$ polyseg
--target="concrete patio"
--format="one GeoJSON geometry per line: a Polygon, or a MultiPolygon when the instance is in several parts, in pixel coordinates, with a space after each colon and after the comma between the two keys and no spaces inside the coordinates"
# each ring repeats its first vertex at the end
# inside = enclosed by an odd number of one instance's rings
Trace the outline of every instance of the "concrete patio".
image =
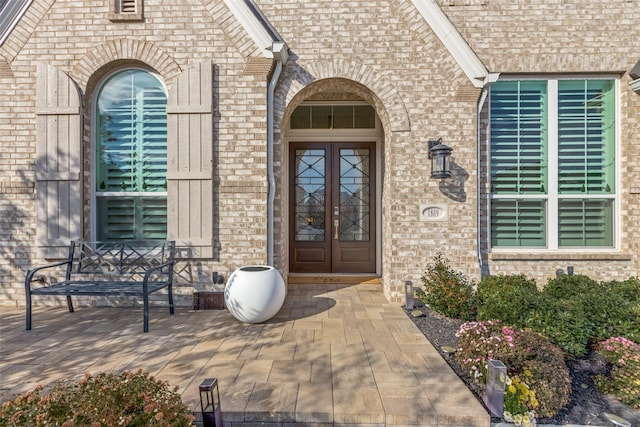
{"type": "Polygon", "coordinates": [[[2,307],[0,317],[0,400],[7,400],[13,395],[56,380],[79,378],[88,372],[134,370],[141,369],[180,388],[183,400],[199,416],[199,385],[204,378],[218,377],[224,426],[352,425],[373,426],[391,425],[452,426],[490,426],[490,418],[487,412],[398,305],[390,304],[383,295],[381,284],[355,284],[290,284],[284,307],[272,320],[263,324],[241,324],[225,310],[194,310],[178,307],[174,316],[169,316],[167,307],[152,307],[150,314],[150,333],[142,334],[142,310],[137,308],[108,308],[78,307],[75,313],[68,313],[65,307],[34,306],[33,330],[25,331],[23,308],[2,307]]]}

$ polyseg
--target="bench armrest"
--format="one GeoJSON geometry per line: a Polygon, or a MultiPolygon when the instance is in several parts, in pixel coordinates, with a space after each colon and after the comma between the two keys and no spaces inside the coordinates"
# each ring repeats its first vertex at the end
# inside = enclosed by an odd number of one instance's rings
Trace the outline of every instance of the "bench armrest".
{"type": "MultiPolygon", "coordinates": [[[[144,293],[148,293],[148,289],[147,284],[151,275],[156,271],[164,268],[169,267],[175,263],[171,260],[148,269],[144,276],[143,283],[143,289],[144,293]]],[[[172,277],[173,271],[171,268],[168,273],[159,273],[162,274],[168,274],[168,283],[172,283],[172,277]]]]}
{"type": "Polygon", "coordinates": [[[72,261],[68,260],[58,262],[42,266],[29,270],[26,275],[25,282],[25,286],[27,291],[29,291],[31,287],[31,283],[36,281],[43,282],[40,276],[34,279],[35,274],[40,271],[65,265],[67,265],[72,261]]]}

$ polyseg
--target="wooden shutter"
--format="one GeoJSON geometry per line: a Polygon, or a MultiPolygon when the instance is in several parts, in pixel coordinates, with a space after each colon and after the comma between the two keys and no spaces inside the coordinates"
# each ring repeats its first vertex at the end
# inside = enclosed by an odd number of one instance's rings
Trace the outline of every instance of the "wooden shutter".
{"type": "Polygon", "coordinates": [[[39,63],[37,67],[36,136],[35,188],[36,192],[37,226],[36,235],[38,255],[45,258],[65,258],[68,254],[69,240],[82,238],[82,191],[81,182],[82,160],[82,122],[80,93],[71,78],[56,68],[44,63],[39,63]]]}
{"type": "Polygon", "coordinates": [[[176,246],[188,246],[192,251],[191,256],[199,258],[211,258],[213,254],[213,92],[213,65],[211,61],[204,61],[181,73],[169,94],[167,109],[167,176],[168,238],[176,241],[176,246]]]}

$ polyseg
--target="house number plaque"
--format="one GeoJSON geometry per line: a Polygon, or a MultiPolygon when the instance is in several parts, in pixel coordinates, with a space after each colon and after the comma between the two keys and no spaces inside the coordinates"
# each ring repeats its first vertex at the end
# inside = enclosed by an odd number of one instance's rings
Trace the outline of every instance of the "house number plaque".
{"type": "Polygon", "coordinates": [[[420,221],[429,221],[433,222],[446,221],[448,220],[448,209],[447,205],[427,204],[429,205],[420,205],[420,221]]]}

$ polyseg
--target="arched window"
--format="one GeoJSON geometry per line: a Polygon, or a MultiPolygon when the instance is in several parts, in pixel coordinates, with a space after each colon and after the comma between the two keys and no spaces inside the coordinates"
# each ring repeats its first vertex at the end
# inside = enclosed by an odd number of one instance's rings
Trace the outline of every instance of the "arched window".
{"type": "Polygon", "coordinates": [[[140,69],[127,69],[111,75],[99,89],[96,103],[95,186],[96,236],[98,240],[129,239],[165,239],[167,234],[167,115],[166,111],[167,94],[163,84],[153,73],[140,69]]]}

